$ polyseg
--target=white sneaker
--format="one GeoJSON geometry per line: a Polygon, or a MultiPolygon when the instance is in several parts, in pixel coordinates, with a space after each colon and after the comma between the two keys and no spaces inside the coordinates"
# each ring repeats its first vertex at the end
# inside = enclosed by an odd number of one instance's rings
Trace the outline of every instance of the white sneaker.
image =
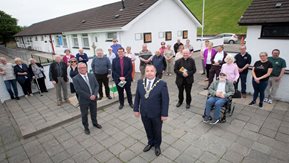
{"type": "Polygon", "coordinates": [[[28,98],[28,95],[25,95],[25,98],[28,98]]]}
{"type": "Polygon", "coordinates": [[[272,104],[272,100],[270,98],[267,102],[268,104],[272,104]]]}
{"type": "Polygon", "coordinates": [[[263,102],[269,103],[268,102],[268,98],[264,98],[263,102]]]}

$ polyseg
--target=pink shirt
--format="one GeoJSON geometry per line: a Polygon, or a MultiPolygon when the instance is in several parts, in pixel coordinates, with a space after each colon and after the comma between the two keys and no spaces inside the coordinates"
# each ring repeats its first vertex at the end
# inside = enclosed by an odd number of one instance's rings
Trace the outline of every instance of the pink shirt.
{"type": "Polygon", "coordinates": [[[226,63],[222,65],[221,72],[226,74],[227,76],[227,80],[231,81],[232,82],[237,81],[237,80],[239,77],[239,72],[238,67],[235,63],[229,64],[226,63]]]}

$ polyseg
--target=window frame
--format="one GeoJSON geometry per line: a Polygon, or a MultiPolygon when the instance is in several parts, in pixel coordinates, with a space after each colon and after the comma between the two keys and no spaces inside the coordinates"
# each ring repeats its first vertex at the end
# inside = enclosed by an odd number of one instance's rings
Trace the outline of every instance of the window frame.
{"type": "Polygon", "coordinates": [[[72,48],[79,48],[79,41],[78,41],[78,35],[77,34],[72,34],[72,44],[73,44],[73,47],[72,48]],[[77,45],[75,43],[77,43],[77,45]],[[75,42],[75,41],[77,41],[75,42]],[[76,39],[76,40],[75,39],[76,39]]]}
{"type": "Polygon", "coordinates": [[[188,39],[188,34],[189,36],[188,30],[183,30],[182,33],[182,38],[184,39],[188,39]]]}
{"type": "Polygon", "coordinates": [[[117,39],[117,32],[107,32],[106,35],[107,39],[106,37],[106,42],[112,42],[113,39],[117,39]],[[110,37],[109,38],[109,34],[113,34],[115,36],[110,37]]]}
{"type": "Polygon", "coordinates": [[[87,33],[82,33],[84,34],[81,34],[82,45],[83,49],[90,49],[89,37],[87,33]],[[85,43],[84,39],[87,39],[88,46],[83,44],[85,43]]]}
{"type": "MultiPolygon", "coordinates": [[[[261,30],[260,37],[262,39],[289,39],[289,23],[286,23],[282,24],[266,24],[261,26],[261,30]],[[272,27],[270,28],[275,27],[281,27],[288,28],[287,31],[288,36],[284,36],[278,35],[280,36],[275,35],[274,37],[274,35],[264,36],[264,30],[266,29],[263,29],[268,27],[268,28],[272,27]]],[[[267,29],[268,31],[272,31],[272,29],[267,29]]]]}
{"type": "Polygon", "coordinates": [[[171,41],[172,39],[172,31],[166,31],[165,34],[165,41],[171,41]]]}

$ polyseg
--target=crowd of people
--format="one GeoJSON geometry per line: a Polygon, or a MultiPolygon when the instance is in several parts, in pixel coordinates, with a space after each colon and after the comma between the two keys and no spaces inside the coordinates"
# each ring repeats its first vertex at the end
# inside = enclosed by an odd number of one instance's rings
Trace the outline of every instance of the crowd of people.
{"type": "MultiPolygon", "coordinates": [[[[144,148],[144,152],[149,151],[154,145],[156,156],[160,154],[161,135],[162,121],[166,120],[168,115],[169,94],[166,82],[162,80],[163,74],[169,76],[175,73],[176,77],[175,83],[178,89],[178,101],[175,107],[180,107],[185,100],[187,109],[189,109],[192,101],[191,92],[194,81],[194,75],[197,71],[195,61],[193,58],[194,49],[189,40],[184,44],[179,40],[172,46],[162,42],[159,49],[153,54],[145,43],[138,55],[140,62],[139,68],[141,73],[141,79],[137,81],[136,96],[133,103],[131,88],[131,83],[135,80],[135,66],[136,55],[132,52],[132,48],[128,46],[124,49],[115,38],[112,45],[108,48],[106,53],[100,48],[96,49],[96,54],[92,60],[91,65],[88,64],[89,59],[87,54],[82,49],[74,56],[68,48],[64,52],[64,56],[55,55],[54,60],[49,69],[49,79],[53,84],[56,89],[57,106],[61,106],[63,102],[69,102],[67,88],[69,82],[71,93],[75,93],[78,100],[82,117],[82,123],[86,134],[90,133],[88,122],[88,110],[90,110],[93,126],[99,129],[103,127],[98,123],[96,116],[96,100],[102,100],[104,95],[110,100],[111,98],[109,85],[110,77],[115,84],[118,92],[120,110],[124,108],[124,93],[126,93],[129,106],[133,109],[136,117],[141,116],[147,135],[148,141],[148,145],[144,148]],[[92,73],[87,73],[90,65],[92,73]],[[184,91],[187,93],[184,99],[184,91]],[[101,87],[104,87],[105,93],[101,87]]],[[[224,46],[220,45],[213,49],[213,43],[209,41],[205,41],[205,46],[201,51],[203,70],[202,74],[207,76],[205,80],[209,83],[204,89],[208,90],[208,97],[205,108],[204,117],[204,122],[214,124],[219,122],[221,109],[231,96],[237,93],[239,80],[241,83],[241,88],[240,92],[243,98],[246,98],[246,93],[247,78],[251,62],[251,56],[246,50],[246,46],[241,46],[240,51],[237,55],[233,56],[224,51],[224,46]],[[214,106],[215,112],[213,119],[210,119],[210,112],[214,106]]],[[[270,104],[275,97],[280,81],[285,72],[286,64],[285,60],[279,57],[280,53],[279,49],[274,49],[270,58],[266,52],[259,53],[260,60],[256,61],[252,67],[252,83],[254,90],[253,98],[249,105],[255,104],[259,95],[259,107],[263,107],[263,102],[270,104]]],[[[0,73],[3,77],[5,85],[12,99],[19,100],[18,92],[16,82],[20,84],[25,97],[32,96],[31,83],[32,81],[36,82],[41,92],[47,92],[45,81],[46,76],[42,65],[36,62],[33,58],[29,59],[29,65],[27,65],[19,58],[15,58],[15,65],[7,62],[6,58],[0,57],[0,73]]]]}

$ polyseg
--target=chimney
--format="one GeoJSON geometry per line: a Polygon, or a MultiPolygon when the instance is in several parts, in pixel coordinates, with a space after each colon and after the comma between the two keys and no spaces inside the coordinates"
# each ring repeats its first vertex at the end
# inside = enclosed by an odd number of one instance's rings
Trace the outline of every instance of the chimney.
{"type": "Polygon", "coordinates": [[[124,0],[122,0],[122,9],[126,9],[125,8],[124,0]]]}

